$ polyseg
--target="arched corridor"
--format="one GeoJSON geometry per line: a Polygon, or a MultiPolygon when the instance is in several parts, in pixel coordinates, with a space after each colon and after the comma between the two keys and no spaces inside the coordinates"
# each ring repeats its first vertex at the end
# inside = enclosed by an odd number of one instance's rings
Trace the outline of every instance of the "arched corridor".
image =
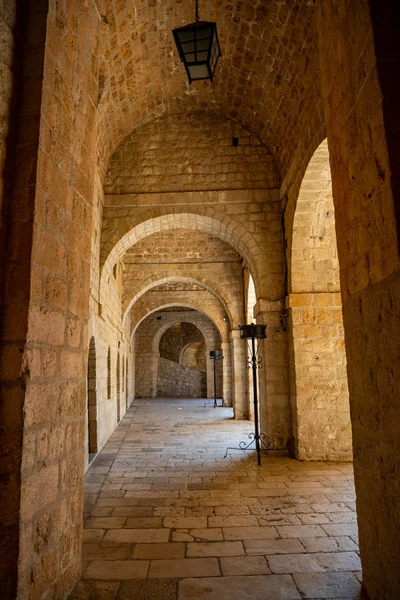
{"type": "Polygon", "coordinates": [[[224,459],[226,446],[237,446],[239,440],[247,437],[249,423],[232,419],[232,410],[207,408],[198,400],[179,400],[153,399],[135,402],[87,474],[85,488],[85,521],[83,555],[83,578],[69,599],[74,600],[106,594],[114,600],[129,598],[174,600],[242,598],[299,600],[304,598],[327,598],[327,589],[337,597],[357,600],[360,596],[361,580],[352,468],[350,464],[304,463],[282,457],[264,456],[262,468],[257,467],[254,455],[232,450],[224,459]]]}
{"type": "MultiPolygon", "coordinates": [[[[399,317],[400,229],[398,103],[400,16],[398,2],[369,0],[184,0],[43,0],[39,2],[5,1],[0,8],[0,453],[0,597],[5,600],[95,600],[202,598],[271,598],[350,599],[362,592],[370,600],[400,599],[400,438],[399,317]],[[197,6],[199,19],[193,30],[210,35],[209,80],[189,81],[173,36],[195,18],[197,6]],[[223,459],[224,449],[258,426],[272,454],[259,469],[241,453],[223,459]],[[253,323],[265,336],[252,360],[243,327],[253,323]],[[354,535],[355,506],[359,531],[359,547],[354,535]],[[83,529],[85,536],[85,560],[81,560],[83,529]],[[199,519],[185,528],[180,519],[199,519]],[[192,565],[209,565],[200,575],[192,565]],[[166,574],[164,560],[176,562],[166,574]],[[221,54],[216,65],[217,31],[221,54]]],[[[207,39],[194,36],[194,59],[207,39]]]]}

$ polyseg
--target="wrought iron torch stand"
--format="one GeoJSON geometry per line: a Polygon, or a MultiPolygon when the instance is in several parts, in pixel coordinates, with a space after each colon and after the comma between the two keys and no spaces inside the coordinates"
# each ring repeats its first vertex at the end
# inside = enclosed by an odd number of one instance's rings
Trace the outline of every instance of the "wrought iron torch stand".
{"type": "MultiPolygon", "coordinates": [[[[217,393],[216,376],[216,361],[218,360],[222,360],[223,358],[222,351],[220,350],[212,350],[214,351],[210,351],[210,358],[213,362],[214,385],[214,399],[209,401],[204,404],[204,407],[208,405],[213,404],[214,408],[218,407],[217,393]]],[[[221,399],[221,405],[219,406],[224,406],[223,399],[221,399]]]]}
{"type": "Polygon", "coordinates": [[[252,369],[253,385],[254,421],[254,425],[255,431],[248,435],[250,442],[243,441],[239,443],[239,447],[227,447],[225,457],[226,458],[229,450],[254,451],[253,443],[257,452],[257,457],[258,465],[261,466],[261,449],[270,450],[274,450],[273,444],[269,444],[265,441],[267,438],[266,434],[259,432],[258,392],[257,387],[257,369],[263,368],[263,361],[262,357],[257,357],[258,345],[256,349],[255,339],[261,340],[266,338],[266,325],[257,325],[253,324],[249,325],[239,326],[241,333],[241,339],[251,340],[251,357],[247,357],[247,368],[252,369]]]}

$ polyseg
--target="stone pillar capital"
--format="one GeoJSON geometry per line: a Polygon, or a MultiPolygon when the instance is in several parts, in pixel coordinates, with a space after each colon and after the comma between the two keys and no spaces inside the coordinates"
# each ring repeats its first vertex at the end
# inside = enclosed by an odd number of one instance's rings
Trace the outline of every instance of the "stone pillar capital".
{"type": "Polygon", "coordinates": [[[272,301],[264,298],[260,298],[254,306],[253,310],[253,314],[255,319],[260,318],[260,316],[266,313],[281,312],[282,310],[282,300],[272,301]]]}

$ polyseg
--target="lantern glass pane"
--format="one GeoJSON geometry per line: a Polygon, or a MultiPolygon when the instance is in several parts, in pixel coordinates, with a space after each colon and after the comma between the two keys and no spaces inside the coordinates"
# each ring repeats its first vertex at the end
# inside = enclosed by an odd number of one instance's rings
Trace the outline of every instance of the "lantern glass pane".
{"type": "Polygon", "coordinates": [[[195,43],[192,39],[192,41],[184,43],[182,43],[182,50],[185,54],[190,52],[194,52],[195,50],[195,43]]]}
{"type": "Polygon", "coordinates": [[[209,78],[209,74],[208,69],[206,64],[202,65],[188,65],[188,69],[192,80],[209,78]]]}
{"type": "Polygon", "coordinates": [[[189,29],[187,30],[178,30],[177,33],[179,40],[182,43],[193,40],[195,36],[194,35],[194,31],[189,29]]]}
{"type": "Polygon", "coordinates": [[[207,38],[208,39],[212,37],[212,28],[206,27],[208,28],[204,28],[196,30],[196,37],[198,40],[207,38]]]}
{"type": "Polygon", "coordinates": [[[197,51],[201,51],[204,50],[208,51],[209,45],[209,38],[202,40],[197,40],[196,47],[197,47],[197,51]]]}
{"type": "Polygon", "coordinates": [[[194,53],[192,54],[187,54],[186,53],[185,58],[188,63],[195,63],[196,61],[195,55],[194,53]]]}
{"type": "Polygon", "coordinates": [[[198,52],[197,55],[197,61],[207,61],[208,56],[208,52],[198,52]]]}

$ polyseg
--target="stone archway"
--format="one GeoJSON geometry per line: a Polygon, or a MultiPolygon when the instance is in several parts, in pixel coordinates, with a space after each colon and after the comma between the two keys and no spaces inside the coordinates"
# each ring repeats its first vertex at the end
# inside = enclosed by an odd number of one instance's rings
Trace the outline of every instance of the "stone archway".
{"type": "MultiPolygon", "coordinates": [[[[244,226],[233,218],[213,210],[214,217],[196,213],[181,213],[161,215],[142,222],[129,224],[126,219],[122,219],[118,226],[102,243],[101,258],[100,299],[106,297],[107,282],[112,276],[114,264],[119,261],[126,251],[136,243],[150,235],[164,230],[175,229],[183,229],[207,232],[232,246],[237,253],[244,258],[250,269],[254,279],[256,289],[260,294],[261,286],[259,271],[265,270],[265,260],[262,249],[252,234],[248,232],[244,226]]],[[[268,276],[263,276],[263,286],[266,287],[268,282],[268,276]]]]}
{"type": "Polygon", "coordinates": [[[158,339],[158,363],[155,395],[163,397],[202,398],[207,397],[207,375],[206,342],[203,334],[196,324],[178,321],[177,323],[169,325],[158,339]],[[197,355],[197,360],[184,363],[182,359],[182,353],[190,347],[195,345],[202,348],[201,361],[197,355]]]}
{"type": "Polygon", "coordinates": [[[335,214],[333,201],[328,147],[326,139],[318,147],[308,165],[301,185],[294,216],[291,252],[291,290],[289,300],[290,305],[291,343],[291,396],[296,456],[303,460],[352,460],[351,432],[341,300],[335,224],[335,214]]]}
{"type": "Polygon", "coordinates": [[[87,373],[87,397],[88,441],[88,447],[89,463],[98,450],[97,429],[97,388],[96,365],[96,350],[94,337],[92,336],[89,344],[87,373]]]}

